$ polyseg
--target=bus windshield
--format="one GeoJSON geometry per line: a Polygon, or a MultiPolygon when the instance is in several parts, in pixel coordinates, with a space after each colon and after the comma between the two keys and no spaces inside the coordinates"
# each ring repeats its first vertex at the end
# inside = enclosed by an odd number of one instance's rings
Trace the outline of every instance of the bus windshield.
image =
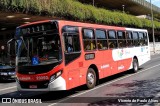
{"type": "Polygon", "coordinates": [[[16,53],[18,57],[18,65],[32,65],[47,64],[60,61],[62,56],[60,42],[59,35],[57,34],[53,35],[40,36],[28,37],[21,37],[21,38],[17,40],[17,53],[16,53]]]}

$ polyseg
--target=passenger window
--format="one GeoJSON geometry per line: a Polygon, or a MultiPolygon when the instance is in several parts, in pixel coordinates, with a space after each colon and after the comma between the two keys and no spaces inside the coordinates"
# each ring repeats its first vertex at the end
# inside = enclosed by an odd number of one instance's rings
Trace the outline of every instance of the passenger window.
{"type": "Polygon", "coordinates": [[[116,32],[118,33],[117,36],[118,34],[118,39],[125,39],[125,32],[120,31],[116,32]]]}
{"type": "Polygon", "coordinates": [[[69,63],[74,61],[72,60],[74,60],[80,56],[81,52],[79,51],[81,51],[80,46],[79,34],[77,33],[65,33],[63,34],[64,40],[64,46],[65,54],[64,52],[65,58],[65,65],[69,64],[69,63]]]}
{"type": "Polygon", "coordinates": [[[65,45],[65,52],[69,53],[76,52],[80,52],[80,43],[78,34],[74,33],[76,34],[71,33],[73,34],[68,34],[70,33],[64,35],[65,45]]]}
{"type": "Polygon", "coordinates": [[[107,49],[107,38],[105,32],[105,31],[100,30],[96,30],[95,34],[97,39],[97,45],[98,49],[102,50],[107,49]]]}
{"type": "Polygon", "coordinates": [[[117,48],[117,39],[115,31],[108,31],[108,39],[109,37],[108,42],[108,47],[111,48],[117,48]]]}
{"type": "Polygon", "coordinates": [[[140,46],[141,46],[145,45],[144,33],[142,32],[139,33],[139,38],[140,46]]]}
{"type": "Polygon", "coordinates": [[[88,51],[91,50],[95,50],[96,48],[96,44],[95,37],[93,31],[94,30],[88,29],[83,29],[83,38],[84,50],[88,51]]]}
{"type": "Polygon", "coordinates": [[[94,39],[94,37],[93,30],[88,29],[84,29],[83,32],[83,39],[94,39]]]}
{"type": "Polygon", "coordinates": [[[109,36],[107,37],[110,39],[117,39],[115,31],[108,31],[109,36]]]}
{"type": "Polygon", "coordinates": [[[145,44],[146,45],[148,45],[148,39],[146,31],[144,34],[145,44]]]}
{"type": "Polygon", "coordinates": [[[117,32],[118,40],[118,47],[122,48],[120,47],[126,47],[125,32],[119,31],[117,32]]]}
{"type": "Polygon", "coordinates": [[[126,40],[126,45],[129,47],[133,46],[133,43],[132,32],[128,32],[130,31],[126,32],[126,36],[127,42],[126,40]]]}
{"type": "Polygon", "coordinates": [[[133,38],[134,46],[139,46],[139,37],[138,32],[133,32],[133,38]]]}

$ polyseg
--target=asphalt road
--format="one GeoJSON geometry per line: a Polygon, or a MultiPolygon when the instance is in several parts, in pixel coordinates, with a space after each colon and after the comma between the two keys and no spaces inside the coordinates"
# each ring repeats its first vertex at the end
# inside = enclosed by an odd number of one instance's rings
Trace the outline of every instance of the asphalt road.
{"type": "Polygon", "coordinates": [[[0,104],[2,106],[9,106],[7,105],[16,106],[24,106],[22,105],[29,106],[47,106],[45,105],[52,106],[104,106],[118,106],[116,105],[122,106],[126,105],[127,106],[136,106],[141,105],[150,106],[159,105],[160,101],[160,55],[154,55],[151,60],[145,64],[141,66],[139,72],[135,73],[132,73],[129,71],[119,74],[100,80],[100,84],[93,89],[89,90],[87,90],[85,86],[78,87],[69,91],[65,91],[45,92],[20,92],[16,91],[16,86],[15,82],[11,82],[11,81],[8,82],[0,81],[0,99],[3,98],[13,98],[17,99],[22,98],[23,100],[26,99],[40,99],[42,100],[42,104],[32,104],[34,103],[28,104],[0,104]]]}

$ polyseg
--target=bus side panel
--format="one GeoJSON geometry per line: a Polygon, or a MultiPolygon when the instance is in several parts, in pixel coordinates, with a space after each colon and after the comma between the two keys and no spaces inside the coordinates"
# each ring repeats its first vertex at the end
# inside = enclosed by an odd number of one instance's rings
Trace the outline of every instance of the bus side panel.
{"type": "MultiPolygon", "coordinates": [[[[100,79],[104,77],[104,71],[105,70],[101,69],[102,64],[103,66],[103,61],[105,57],[102,55],[104,55],[104,51],[97,51],[96,50],[95,55],[94,63],[98,69],[99,76],[99,80],[100,79]]],[[[92,62],[89,64],[94,64],[92,62]]],[[[93,61],[93,60],[92,59],[92,61],[93,61]]]]}
{"type": "Polygon", "coordinates": [[[132,61],[133,55],[132,51],[134,51],[133,48],[124,48],[120,49],[116,49],[112,51],[112,56],[114,61],[116,62],[117,60],[118,64],[117,68],[118,72],[122,72],[128,70],[132,64],[132,61]]]}
{"type": "Polygon", "coordinates": [[[112,75],[113,75],[118,73],[117,68],[117,62],[113,62],[115,61],[111,62],[110,63],[110,68],[112,75]]]}
{"type": "Polygon", "coordinates": [[[68,74],[68,79],[69,89],[72,88],[76,87],[80,85],[79,82],[80,81],[79,78],[79,70],[77,69],[78,70],[69,71],[68,74]]]}
{"type": "Polygon", "coordinates": [[[99,61],[98,71],[99,69],[100,71],[100,72],[99,75],[100,73],[99,78],[102,78],[112,75],[112,72],[111,67],[112,67],[111,63],[113,62],[112,55],[112,50],[100,50],[102,51],[98,51],[97,54],[97,61],[99,61]],[[103,74],[100,74],[101,73],[103,74]]]}
{"type": "Polygon", "coordinates": [[[125,65],[125,70],[123,71],[129,70],[132,65],[132,61],[133,59],[132,58],[128,58],[128,59],[123,60],[125,65]]]}
{"type": "Polygon", "coordinates": [[[139,65],[141,65],[145,63],[150,60],[150,51],[148,47],[149,46],[144,46],[139,48],[140,54],[139,52],[140,56],[139,54],[138,57],[139,65]]]}
{"type": "Polygon", "coordinates": [[[125,60],[119,60],[118,63],[117,69],[118,71],[116,72],[122,72],[126,70],[127,68],[125,62],[125,60]]]}
{"type": "Polygon", "coordinates": [[[86,75],[88,68],[81,68],[80,71],[80,85],[86,84],[86,75]]]}

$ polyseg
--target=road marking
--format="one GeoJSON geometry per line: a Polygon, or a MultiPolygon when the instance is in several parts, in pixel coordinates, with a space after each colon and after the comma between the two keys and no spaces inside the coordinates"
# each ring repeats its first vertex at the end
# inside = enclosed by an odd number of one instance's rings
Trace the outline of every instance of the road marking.
{"type": "MultiPolygon", "coordinates": [[[[143,72],[156,67],[159,66],[160,66],[160,64],[153,66],[149,68],[143,70],[133,74],[126,76],[123,77],[112,81],[98,86],[90,90],[87,90],[83,92],[78,94],[74,94],[68,97],[75,97],[89,92],[97,89],[110,84],[121,80],[127,78],[131,76],[136,75],[143,72]]],[[[64,99],[59,101],[56,103],[54,103],[47,106],[53,106],[64,101],[68,100],[70,98],[66,97],[68,98],[64,98],[64,99]]]]}
{"type": "Polygon", "coordinates": [[[18,86],[11,86],[13,87],[3,88],[5,89],[0,89],[0,91],[3,91],[15,88],[18,86]]]}

